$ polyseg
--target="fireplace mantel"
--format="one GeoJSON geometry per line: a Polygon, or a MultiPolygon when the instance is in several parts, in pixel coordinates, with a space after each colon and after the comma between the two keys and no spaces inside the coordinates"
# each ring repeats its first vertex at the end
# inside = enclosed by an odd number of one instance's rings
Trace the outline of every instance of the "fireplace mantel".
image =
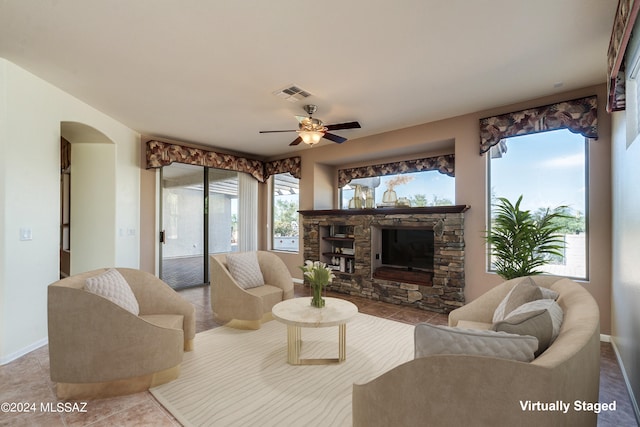
{"type": "Polygon", "coordinates": [[[463,213],[469,209],[469,205],[446,205],[444,206],[414,207],[408,207],[396,208],[392,207],[386,208],[343,209],[313,210],[302,210],[297,211],[304,216],[320,216],[325,215],[338,216],[342,215],[346,216],[359,215],[388,215],[411,214],[431,214],[454,213],[463,213]]]}

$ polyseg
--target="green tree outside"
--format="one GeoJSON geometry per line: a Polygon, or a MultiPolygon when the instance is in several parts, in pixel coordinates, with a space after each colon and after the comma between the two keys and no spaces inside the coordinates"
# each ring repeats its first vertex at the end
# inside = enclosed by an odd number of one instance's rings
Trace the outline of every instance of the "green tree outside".
{"type": "Polygon", "coordinates": [[[298,229],[297,225],[298,219],[298,205],[296,202],[276,199],[274,209],[273,230],[274,236],[298,236],[298,229]]]}
{"type": "Polygon", "coordinates": [[[438,206],[445,206],[454,204],[450,199],[438,197],[436,194],[432,194],[431,200],[428,199],[426,195],[422,194],[416,194],[410,197],[411,205],[415,207],[438,206]]]}

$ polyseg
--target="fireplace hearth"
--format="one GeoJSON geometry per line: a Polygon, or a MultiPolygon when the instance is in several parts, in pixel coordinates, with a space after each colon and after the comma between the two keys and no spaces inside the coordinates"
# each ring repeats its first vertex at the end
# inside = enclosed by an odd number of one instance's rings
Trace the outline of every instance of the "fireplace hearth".
{"type": "Polygon", "coordinates": [[[391,303],[412,306],[431,311],[446,313],[464,304],[464,212],[470,207],[462,205],[418,208],[401,208],[299,211],[303,216],[304,258],[328,262],[336,256],[348,257],[353,268],[346,272],[336,272],[336,278],[328,289],[339,292],[391,303]],[[327,252],[326,242],[336,240],[329,233],[338,227],[346,227],[353,232],[347,239],[354,250],[352,254],[344,255],[327,252]],[[390,248],[383,248],[383,240],[386,245],[392,245],[396,254],[390,255],[390,248]]]}

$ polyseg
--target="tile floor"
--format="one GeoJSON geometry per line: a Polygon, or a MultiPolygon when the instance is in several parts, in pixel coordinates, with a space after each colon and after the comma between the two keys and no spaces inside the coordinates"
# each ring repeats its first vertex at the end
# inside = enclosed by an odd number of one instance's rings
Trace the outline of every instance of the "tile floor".
{"type": "MultiPolygon", "coordinates": [[[[0,403],[9,402],[36,403],[38,411],[31,413],[0,413],[0,426],[162,426],[179,426],[178,422],[147,392],[121,397],[88,402],[85,413],[66,413],[44,412],[39,411],[40,403],[56,405],[55,385],[49,378],[48,348],[44,346],[6,365],[0,366],[0,403]]],[[[623,379],[611,345],[607,343],[601,343],[601,366],[600,401],[605,402],[617,401],[617,412],[600,413],[598,420],[598,426],[632,427],[637,425],[623,379]]],[[[447,324],[447,319],[445,315],[368,300],[339,294],[338,297],[351,300],[359,307],[360,312],[412,324],[420,322],[428,322],[436,324],[447,324]]],[[[197,333],[219,326],[212,318],[209,300],[209,287],[198,287],[179,291],[183,296],[195,305],[197,314],[197,333]]],[[[296,285],[296,296],[308,295],[308,290],[296,285]]]]}

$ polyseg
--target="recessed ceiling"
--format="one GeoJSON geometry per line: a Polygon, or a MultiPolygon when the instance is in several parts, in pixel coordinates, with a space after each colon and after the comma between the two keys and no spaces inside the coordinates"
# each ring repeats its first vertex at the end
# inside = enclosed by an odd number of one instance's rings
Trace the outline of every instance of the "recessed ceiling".
{"type": "Polygon", "coordinates": [[[318,104],[316,117],[327,123],[359,121],[363,128],[334,132],[351,140],[375,134],[600,83],[606,81],[606,54],[617,2],[598,0],[537,0],[533,2],[506,0],[410,0],[398,2],[364,0],[309,2],[294,1],[124,0],[17,0],[0,2],[0,56],[35,74],[144,135],[194,143],[261,156],[275,156],[310,148],[303,145],[288,147],[296,134],[259,134],[259,130],[296,129],[295,115],[304,115],[302,104],[318,104]],[[297,103],[284,100],[273,93],[293,83],[313,95],[297,103]]]}

